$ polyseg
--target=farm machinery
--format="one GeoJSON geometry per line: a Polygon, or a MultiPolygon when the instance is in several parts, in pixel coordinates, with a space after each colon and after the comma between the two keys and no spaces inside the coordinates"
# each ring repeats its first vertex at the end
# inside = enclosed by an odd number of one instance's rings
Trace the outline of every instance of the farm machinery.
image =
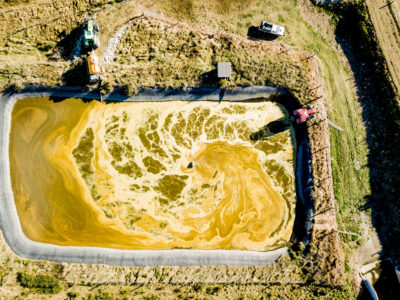
{"type": "Polygon", "coordinates": [[[89,78],[89,82],[93,83],[101,80],[102,69],[99,57],[96,55],[95,50],[100,46],[99,31],[99,27],[96,21],[96,17],[87,17],[83,26],[84,31],[83,36],[83,46],[87,54],[86,57],[86,65],[87,73],[89,78]]]}
{"type": "Polygon", "coordinates": [[[97,49],[100,45],[99,32],[99,27],[95,17],[88,17],[90,18],[85,18],[84,31],[83,44],[85,49],[90,51],[91,50],[97,49]]]}
{"type": "Polygon", "coordinates": [[[317,112],[316,111],[313,106],[308,106],[305,108],[301,108],[294,111],[293,110],[292,117],[292,121],[296,123],[296,124],[300,124],[305,122],[308,120],[313,119],[316,115],[317,112]]]}

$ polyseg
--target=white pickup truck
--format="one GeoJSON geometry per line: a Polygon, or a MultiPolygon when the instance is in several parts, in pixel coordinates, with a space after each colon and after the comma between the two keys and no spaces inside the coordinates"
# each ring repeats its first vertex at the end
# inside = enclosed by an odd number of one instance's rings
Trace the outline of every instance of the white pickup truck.
{"type": "Polygon", "coordinates": [[[260,31],[278,36],[282,36],[284,34],[285,30],[286,29],[282,26],[276,25],[269,22],[263,21],[261,21],[259,28],[260,31]]]}

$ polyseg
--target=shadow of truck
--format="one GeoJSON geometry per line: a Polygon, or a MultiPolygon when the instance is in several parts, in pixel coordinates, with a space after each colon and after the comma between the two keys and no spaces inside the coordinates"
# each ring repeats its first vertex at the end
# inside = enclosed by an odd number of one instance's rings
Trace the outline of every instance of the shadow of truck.
{"type": "Polygon", "coordinates": [[[258,27],[254,26],[250,26],[247,33],[247,37],[252,40],[259,40],[272,41],[278,38],[280,36],[278,36],[260,31],[258,27]]]}

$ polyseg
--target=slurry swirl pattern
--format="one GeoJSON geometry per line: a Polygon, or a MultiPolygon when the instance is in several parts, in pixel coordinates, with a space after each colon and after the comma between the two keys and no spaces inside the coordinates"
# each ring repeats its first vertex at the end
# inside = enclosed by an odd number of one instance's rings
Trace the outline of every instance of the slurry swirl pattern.
{"type": "Polygon", "coordinates": [[[284,109],[273,102],[249,103],[210,102],[202,101],[195,102],[123,103],[105,105],[96,101],[85,103],[78,99],[70,99],[55,103],[45,98],[22,99],[14,105],[10,138],[11,181],[18,213],[24,233],[32,240],[60,245],[93,246],[123,249],[232,249],[266,251],[281,247],[289,240],[293,227],[295,202],[294,173],[294,129],[285,131],[266,140],[250,141],[250,135],[272,121],[284,117],[284,109]]]}

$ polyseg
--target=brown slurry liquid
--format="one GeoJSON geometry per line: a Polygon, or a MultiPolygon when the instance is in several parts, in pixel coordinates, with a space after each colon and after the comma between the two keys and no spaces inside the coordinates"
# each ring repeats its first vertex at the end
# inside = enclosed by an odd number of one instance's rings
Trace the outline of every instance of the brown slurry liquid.
{"type": "Polygon", "coordinates": [[[11,180],[18,213],[24,233],[32,240],[60,245],[97,246],[124,249],[166,249],[181,248],[204,249],[234,249],[268,251],[284,245],[289,239],[293,229],[295,201],[294,172],[294,132],[292,128],[266,140],[250,141],[250,135],[272,121],[281,118],[285,113],[280,106],[272,102],[254,103],[179,102],[102,104],[96,101],[85,103],[78,99],[70,99],[55,103],[46,98],[19,100],[13,109],[10,145],[11,180]]]}

